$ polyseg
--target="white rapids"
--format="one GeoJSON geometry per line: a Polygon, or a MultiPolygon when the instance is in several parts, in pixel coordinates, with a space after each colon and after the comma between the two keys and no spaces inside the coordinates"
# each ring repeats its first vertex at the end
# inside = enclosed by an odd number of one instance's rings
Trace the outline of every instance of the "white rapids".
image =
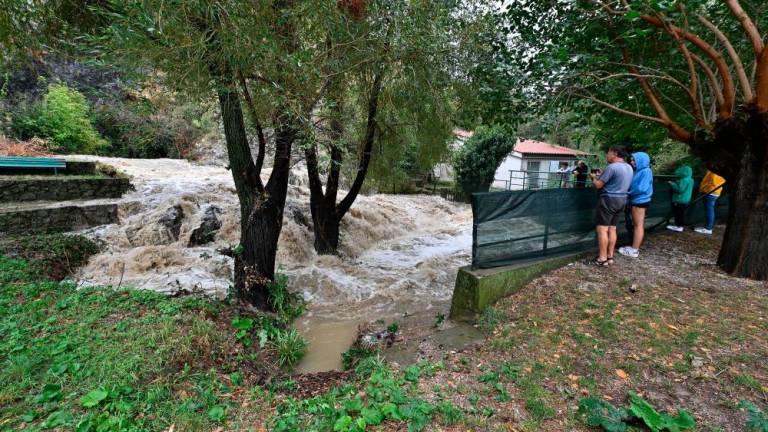
{"type": "MultiPolygon", "coordinates": [[[[319,256],[314,253],[312,232],[301,220],[310,220],[306,180],[299,169],[292,174],[277,260],[279,268],[288,275],[291,289],[310,301],[310,315],[317,319],[350,320],[374,319],[407,313],[444,312],[450,300],[457,269],[469,262],[471,246],[471,211],[469,206],[447,202],[440,197],[417,195],[360,195],[342,223],[340,256],[319,256]]],[[[232,259],[218,253],[216,249],[237,244],[239,237],[239,208],[230,171],[220,167],[195,165],[185,160],[161,159],[148,160],[78,156],[112,165],[130,176],[135,189],[118,200],[120,223],[87,230],[86,234],[103,243],[104,248],[77,274],[80,284],[131,287],[168,293],[191,292],[222,298],[226,296],[232,281],[232,259]],[[189,247],[189,238],[210,205],[222,210],[218,217],[222,224],[211,244],[189,247]],[[176,209],[177,232],[159,221],[176,209]]]]}

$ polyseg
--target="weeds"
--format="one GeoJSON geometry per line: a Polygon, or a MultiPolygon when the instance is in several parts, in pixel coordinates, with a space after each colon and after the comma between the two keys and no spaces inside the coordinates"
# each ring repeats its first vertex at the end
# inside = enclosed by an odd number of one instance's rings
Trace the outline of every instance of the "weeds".
{"type": "Polygon", "coordinates": [[[305,354],[307,343],[296,329],[289,329],[287,330],[279,330],[274,340],[274,345],[278,355],[276,360],[279,367],[286,368],[291,367],[297,363],[305,354]]]}

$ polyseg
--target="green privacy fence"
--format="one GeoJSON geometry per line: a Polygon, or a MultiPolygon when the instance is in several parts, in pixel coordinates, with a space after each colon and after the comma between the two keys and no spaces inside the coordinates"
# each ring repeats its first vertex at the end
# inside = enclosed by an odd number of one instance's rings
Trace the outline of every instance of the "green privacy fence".
{"type": "MultiPolygon", "coordinates": [[[[473,232],[472,268],[490,268],[537,261],[546,258],[585,251],[597,246],[594,231],[593,214],[599,192],[592,188],[570,189],[554,188],[550,189],[478,193],[472,195],[473,232]]],[[[646,226],[649,232],[663,227],[672,216],[671,188],[666,181],[673,177],[657,176],[654,182],[654,194],[646,218],[646,226]]],[[[697,193],[686,213],[686,225],[703,223],[705,216],[704,209],[697,193]]],[[[717,202],[716,216],[719,221],[725,221],[727,214],[727,196],[723,193],[717,202]]],[[[628,239],[623,215],[619,223],[619,231],[624,239],[628,239]]],[[[694,190],[698,190],[698,179],[694,190]]]]}

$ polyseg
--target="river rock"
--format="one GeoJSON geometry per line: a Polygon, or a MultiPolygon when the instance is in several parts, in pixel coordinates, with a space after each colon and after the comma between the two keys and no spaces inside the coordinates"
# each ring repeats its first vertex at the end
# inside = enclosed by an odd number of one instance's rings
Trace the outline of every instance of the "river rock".
{"type": "Polygon", "coordinates": [[[307,227],[311,229],[311,226],[305,214],[303,209],[298,205],[292,202],[286,202],[285,210],[292,218],[297,224],[307,227]]]}
{"type": "Polygon", "coordinates": [[[183,208],[177,204],[169,207],[160,215],[155,224],[140,223],[129,225],[125,230],[127,238],[131,244],[136,246],[159,245],[165,245],[170,244],[178,240],[184,216],[183,208]]]}
{"type": "Polygon", "coordinates": [[[172,236],[173,240],[178,240],[182,222],[184,217],[184,212],[180,205],[177,204],[170,208],[162,215],[158,221],[158,223],[168,229],[168,230],[172,236]]]}
{"type": "Polygon", "coordinates": [[[192,231],[188,245],[190,247],[204,245],[213,241],[215,237],[215,235],[222,226],[222,222],[220,221],[218,216],[222,214],[222,209],[214,204],[205,209],[203,217],[202,215],[200,226],[192,231]]]}

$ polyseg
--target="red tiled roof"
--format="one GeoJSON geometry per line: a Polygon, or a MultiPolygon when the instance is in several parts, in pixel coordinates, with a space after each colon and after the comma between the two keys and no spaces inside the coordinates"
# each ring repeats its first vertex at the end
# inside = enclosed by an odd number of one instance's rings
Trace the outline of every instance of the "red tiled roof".
{"type": "Polygon", "coordinates": [[[523,140],[514,145],[514,151],[525,154],[535,154],[558,155],[566,155],[575,157],[588,155],[588,153],[578,150],[533,140],[523,140]]]}

